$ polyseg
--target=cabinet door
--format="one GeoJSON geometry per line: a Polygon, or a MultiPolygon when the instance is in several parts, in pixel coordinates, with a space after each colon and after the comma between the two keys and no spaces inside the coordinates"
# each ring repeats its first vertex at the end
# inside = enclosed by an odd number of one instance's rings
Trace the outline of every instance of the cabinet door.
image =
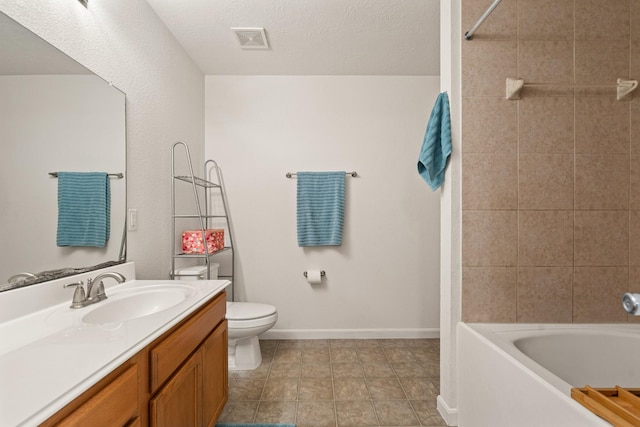
{"type": "Polygon", "coordinates": [[[227,401],[228,395],[228,345],[227,322],[225,319],[205,341],[201,347],[203,362],[203,402],[202,406],[203,416],[203,425],[209,427],[214,425],[219,417],[227,401]]]}
{"type": "Polygon", "coordinates": [[[198,351],[183,365],[150,402],[150,427],[179,427],[201,426],[201,419],[200,404],[202,396],[201,392],[202,376],[202,351],[198,351]]]}

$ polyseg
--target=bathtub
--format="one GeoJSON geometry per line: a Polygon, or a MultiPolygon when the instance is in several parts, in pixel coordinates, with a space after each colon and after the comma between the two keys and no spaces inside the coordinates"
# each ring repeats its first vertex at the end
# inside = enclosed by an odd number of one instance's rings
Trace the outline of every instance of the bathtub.
{"type": "Polygon", "coordinates": [[[640,324],[591,325],[583,324],[471,324],[459,323],[458,329],[458,427],[564,427],[611,426],[611,424],[592,413],[570,397],[570,388],[588,385],[595,387],[640,387],[640,324]]]}

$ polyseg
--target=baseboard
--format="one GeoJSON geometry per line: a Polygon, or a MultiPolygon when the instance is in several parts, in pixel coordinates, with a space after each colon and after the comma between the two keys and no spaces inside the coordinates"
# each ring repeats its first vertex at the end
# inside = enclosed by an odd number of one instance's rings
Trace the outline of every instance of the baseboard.
{"type": "Polygon", "coordinates": [[[457,418],[458,412],[456,408],[450,408],[444,400],[441,395],[437,395],[437,409],[441,416],[448,426],[457,426],[458,424],[457,418]]]}
{"type": "Polygon", "coordinates": [[[423,329],[271,329],[260,336],[260,339],[281,339],[285,340],[290,339],[414,339],[418,338],[425,339],[438,339],[440,335],[438,328],[425,328],[423,329]]]}

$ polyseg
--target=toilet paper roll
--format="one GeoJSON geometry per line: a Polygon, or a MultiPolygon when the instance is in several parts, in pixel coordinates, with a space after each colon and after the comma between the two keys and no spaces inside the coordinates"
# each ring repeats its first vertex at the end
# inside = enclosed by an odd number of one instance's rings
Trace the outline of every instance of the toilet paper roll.
{"type": "Polygon", "coordinates": [[[317,284],[321,283],[322,276],[321,271],[317,270],[308,270],[306,275],[308,283],[313,284],[317,284]]]}

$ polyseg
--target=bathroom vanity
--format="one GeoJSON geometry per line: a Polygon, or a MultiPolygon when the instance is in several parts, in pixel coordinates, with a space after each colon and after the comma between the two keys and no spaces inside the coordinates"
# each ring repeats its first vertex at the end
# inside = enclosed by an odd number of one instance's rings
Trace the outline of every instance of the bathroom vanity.
{"type": "MultiPolygon", "coordinates": [[[[191,282],[130,280],[121,285],[112,280],[104,280],[108,300],[80,309],[69,309],[71,292],[58,283],[35,285],[15,292],[30,293],[28,300],[39,291],[35,287],[41,286],[40,302],[22,302],[22,310],[54,300],[48,293],[54,292],[59,300],[54,304],[8,320],[19,296],[11,293],[0,293],[0,425],[84,426],[89,425],[132,426],[213,426],[226,403],[228,390],[227,355],[226,289],[230,282],[221,280],[191,282]]],[[[136,274],[130,270],[123,273],[128,279],[136,274]]],[[[75,277],[60,280],[66,282],[84,279],[75,277]]]]}

